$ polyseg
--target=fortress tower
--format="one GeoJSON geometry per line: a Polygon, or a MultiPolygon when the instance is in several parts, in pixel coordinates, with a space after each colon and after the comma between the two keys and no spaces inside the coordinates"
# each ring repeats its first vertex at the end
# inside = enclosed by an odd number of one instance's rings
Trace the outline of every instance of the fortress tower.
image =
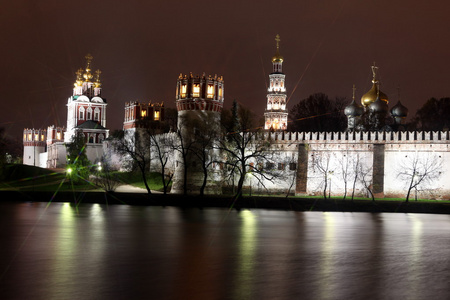
{"type": "MultiPolygon", "coordinates": [[[[192,149],[192,147],[197,147],[206,136],[213,137],[218,136],[220,127],[220,119],[224,101],[224,82],[223,77],[215,75],[214,77],[210,75],[194,76],[191,72],[188,76],[180,74],[177,81],[176,96],[176,105],[178,113],[178,126],[177,130],[181,137],[179,142],[183,152],[188,148],[195,151],[188,151],[183,153],[187,156],[185,160],[181,151],[177,151],[175,155],[177,168],[176,166],[173,180],[172,193],[184,193],[185,188],[188,193],[198,193],[199,189],[203,180],[202,166],[197,156],[192,153],[200,149],[192,149]]],[[[208,190],[204,193],[217,193],[221,191],[215,187],[212,181],[217,181],[218,174],[210,172],[211,175],[209,179],[208,190]]],[[[209,149],[207,155],[211,157],[218,154],[209,149]]]]}
{"type": "Polygon", "coordinates": [[[285,74],[282,73],[282,68],[283,58],[279,52],[279,46],[280,38],[278,34],[275,39],[276,43],[276,54],[272,57],[273,71],[269,76],[270,80],[267,97],[267,106],[264,114],[265,118],[265,124],[264,129],[276,131],[287,130],[288,114],[286,106],[286,97],[287,99],[285,84],[285,74]]]}
{"type": "Polygon", "coordinates": [[[24,129],[23,136],[24,153],[23,156],[23,164],[27,165],[36,166],[46,167],[46,162],[44,158],[42,162],[40,158],[41,154],[45,153],[46,147],[47,132],[43,129],[24,129]]]}

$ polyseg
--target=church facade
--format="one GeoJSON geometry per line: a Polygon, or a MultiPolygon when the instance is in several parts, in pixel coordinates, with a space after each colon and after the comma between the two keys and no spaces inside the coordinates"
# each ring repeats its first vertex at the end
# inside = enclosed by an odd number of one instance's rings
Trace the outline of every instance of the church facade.
{"type": "Polygon", "coordinates": [[[53,125],[46,129],[25,129],[23,136],[24,150],[23,163],[27,165],[32,165],[47,168],[63,168],[67,163],[65,144],[71,142],[76,135],[80,135],[85,139],[86,145],[86,154],[89,160],[93,163],[99,162],[103,154],[103,142],[109,135],[109,131],[106,127],[106,114],[107,104],[106,99],[102,98],[102,91],[100,77],[101,71],[97,69],[93,75],[91,67],[93,57],[89,53],[86,57],[86,68],[77,70],[72,96],[68,97],[67,108],[67,127],[57,127],[53,125]]]}

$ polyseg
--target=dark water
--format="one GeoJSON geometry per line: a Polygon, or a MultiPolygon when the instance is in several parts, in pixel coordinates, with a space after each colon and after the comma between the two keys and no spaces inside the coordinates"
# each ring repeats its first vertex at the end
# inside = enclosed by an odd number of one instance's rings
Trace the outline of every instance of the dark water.
{"type": "Polygon", "coordinates": [[[76,206],[68,204],[25,203],[21,204],[0,204],[0,299],[424,299],[450,299],[450,215],[293,212],[259,210],[229,211],[225,209],[187,209],[150,207],[110,206],[91,204],[76,206]]]}

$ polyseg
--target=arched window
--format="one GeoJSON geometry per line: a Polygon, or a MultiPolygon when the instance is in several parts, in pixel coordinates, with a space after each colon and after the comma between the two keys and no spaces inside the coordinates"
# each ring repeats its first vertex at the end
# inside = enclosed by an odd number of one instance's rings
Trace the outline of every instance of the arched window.
{"type": "Polygon", "coordinates": [[[79,120],[84,120],[84,114],[85,110],[84,107],[80,107],[79,110],[79,120]]]}

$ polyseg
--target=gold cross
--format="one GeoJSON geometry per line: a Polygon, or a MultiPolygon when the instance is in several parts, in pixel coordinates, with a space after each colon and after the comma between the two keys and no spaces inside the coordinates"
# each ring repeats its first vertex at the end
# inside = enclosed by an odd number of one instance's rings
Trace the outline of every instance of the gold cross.
{"type": "Polygon", "coordinates": [[[277,44],[277,50],[279,47],[279,42],[281,41],[280,38],[279,34],[277,34],[275,40],[277,44]]]}

